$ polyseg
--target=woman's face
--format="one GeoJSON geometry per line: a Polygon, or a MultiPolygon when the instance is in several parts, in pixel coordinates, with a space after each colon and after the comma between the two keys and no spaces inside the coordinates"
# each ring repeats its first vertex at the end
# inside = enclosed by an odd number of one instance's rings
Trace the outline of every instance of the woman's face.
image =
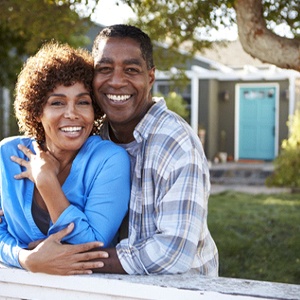
{"type": "Polygon", "coordinates": [[[40,122],[42,123],[45,133],[45,147],[55,155],[56,154],[67,151],[76,152],[80,149],[92,131],[94,119],[94,113],[91,96],[87,89],[84,87],[83,83],[78,82],[71,86],[60,85],[47,95],[47,100],[40,118],[40,122]]]}

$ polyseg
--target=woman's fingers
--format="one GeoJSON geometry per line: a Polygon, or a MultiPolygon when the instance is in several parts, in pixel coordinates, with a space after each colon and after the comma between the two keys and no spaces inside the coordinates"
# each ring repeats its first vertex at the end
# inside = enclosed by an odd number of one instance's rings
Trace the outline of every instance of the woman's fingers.
{"type": "Polygon", "coordinates": [[[31,150],[25,146],[21,144],[19,144],[18,147],[18,149],[22,151],[29,159],[32,154],[33,154],[31,150]]]}

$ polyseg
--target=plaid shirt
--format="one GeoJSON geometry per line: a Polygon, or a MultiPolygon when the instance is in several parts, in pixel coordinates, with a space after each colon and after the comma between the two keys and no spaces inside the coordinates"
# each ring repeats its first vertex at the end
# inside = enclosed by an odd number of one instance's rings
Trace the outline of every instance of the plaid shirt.
{"type": "MultiPolygon", "coordinates": [[[[174,113],[168,110],[163,99],[156,99],[157,103],[153,105],[135,129],[134,136],[139,146],[133,175],[129,215],[129,234],[127,239],[123,239],[116,247],[118,256],[125,271],[129,274],[169,274],[182,273],[196,268],[201,275],[218,276],[218,252],[207,226],[208,199],[210,190],[209,171],[207,163],[200,140],[187,123],[174,113]]],[[[106,137],[108,132],[106,126],[106,137]]]]}

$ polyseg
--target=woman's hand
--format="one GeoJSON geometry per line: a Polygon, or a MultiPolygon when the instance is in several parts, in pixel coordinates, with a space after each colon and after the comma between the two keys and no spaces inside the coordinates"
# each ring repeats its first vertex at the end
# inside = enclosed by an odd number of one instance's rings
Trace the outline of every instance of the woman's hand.
{"type": "Polygon", "coordinates": [[[15,179],[20,179],[27,178],[31,180],[36,185],[38,185],[39,181],[47,178],[51,173],[56,176],[58,175],[60,165],[59,161],[48,151],[43,151],[39,145],[35,141],[33,144],[36,155],[29,149],[23,145],[18,145],[18,148],[27,156],[29,160],[26,160],[16,156],[12,156],[11,160],[20,165],[26,168],[26,170],[14,176],[15,179]]]}
{"type": "Polygon", "coordinates": [[[4,214],[2,209],[0,209],[0,224],[2,221],[2,217],[4,214]]]}
{"type": "Polygon", "coordinates": [[[64,210],[70,205],[70,203],[63,193],[58,177],[60,166],[60,162],[48,151],[44,151],[39,147],[37,143],[34,143],[34,148],[35,154],[29,149],[23,145],[18,145],[18,148],[27,156],[29,160],[24,159],[12,155],[11,160],[26,168],[24,171],[14,176],[15,179],[19,179],[28,178],[33,182],[36,188],[35,198],[38,204],[48,210],[52,222],[55,223],[64,210]]]}
{"type": "Polygon", "coordinates": [[[24,269],[34,272],[39,272],[58,275],[90,274],[91,274],[94,269],[101,269],[104,265],[102,259],[108,258],[108,253],[100,248],[104,245],[99,242],[91,242],[89,243],[76,245],[62,244],[61,240],[73,230],[75,224],[71,223],[68,227],[50,236],[39,244],[37,247],[32,250],[28,250],[22,249],[19,254],[19,262],[24,269]]]}

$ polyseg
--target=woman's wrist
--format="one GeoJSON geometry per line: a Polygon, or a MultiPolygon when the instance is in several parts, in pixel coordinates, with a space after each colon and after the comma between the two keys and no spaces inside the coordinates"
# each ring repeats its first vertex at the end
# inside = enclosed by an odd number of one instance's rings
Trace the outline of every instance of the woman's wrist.
{"type": "Polygon", "coordinates": [[[18,258],[20,266],[24,269],[30,271],[30,270],[27,265],[29,254],[30,256],[30,250],[25,249],[21,249],[19,252],[18,258]]]}

